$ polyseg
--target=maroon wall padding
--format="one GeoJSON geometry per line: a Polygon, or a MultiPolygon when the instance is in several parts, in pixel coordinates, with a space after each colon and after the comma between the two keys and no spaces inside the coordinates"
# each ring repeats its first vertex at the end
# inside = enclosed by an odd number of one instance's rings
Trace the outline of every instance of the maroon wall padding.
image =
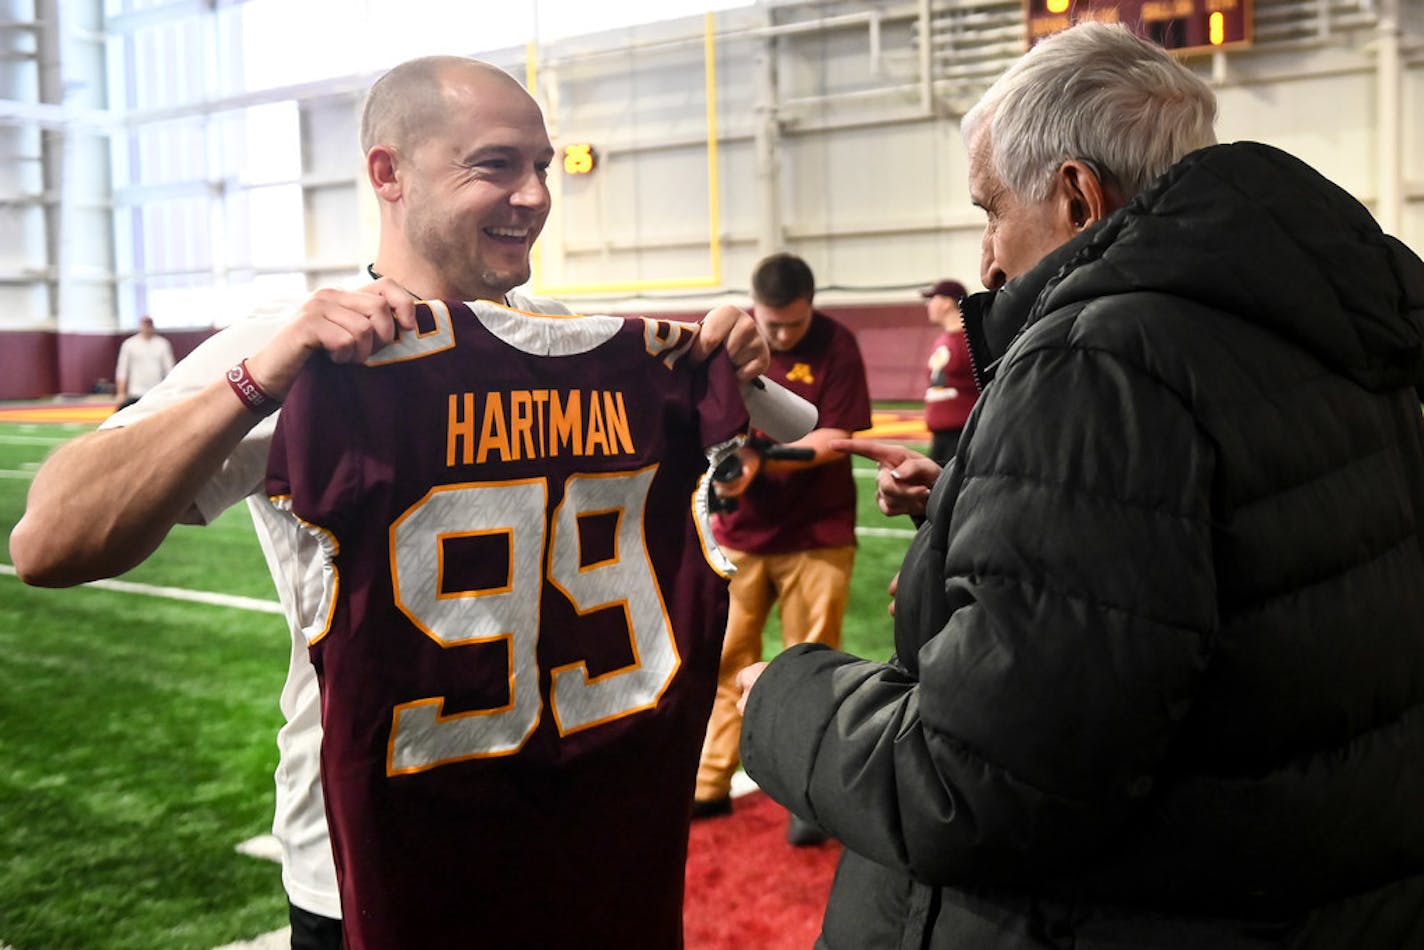
{"type": "Polygon", "coordinates": [[[922,401],[928,385],[929,373],[927,365],[931,346],[941,330],[929,322],[924,304],[824,308],[824,312],[841,322],[855,333],[866,365],[870,395],[875,401],[922,401]]]}
{"type": "Polygon", "coordinates": [[[216,328],[193,328],[177,330],[161,330],[162,335],[168,338],[173,349],[176,360],[181,360],[200,344],[211,336],[218,332],[216,328]]]}
{"type": "Polygon", "coordinates": [[[56,392],[58,386],[56,344],[55,334],[48,331],[37,330],[7,332],[0,335],[0,400],[18,400],[45,397],[56,392]]]}
{"type": "MultiPolygon", "coordinates": [[[[910,304],[817,306],[817,309],[840,322],[855,333],[866,367],[871,399],[877,401],[922,401],[928,384],[927,362],[931,345],[940,331],[930,323],[923,303],[910,304]]],[[[704,312],[661,312],[647,316],[694,322],[702,318],[704,312]]]]}
{"type": "MultiPolygon", "coordinates": [[[[113,380],[118,351],[123,339],[132,334],[80,334],[38,330],[0,332],[0,401],[45,398],[58,394],[90,394],[99,380],[113,380]]],[[[180,360],[201,342],[216,331],[211,328],[160,331],[172,344],[176,360],[180,360]]]]}
{"type": "Polygon", "coordinates": [[[116,335],[56,333],[58,392],[69,394],[84,394],[93,392],[96,382],[101,379],[113,381],[118,349],[124,337],[116,335]]]}

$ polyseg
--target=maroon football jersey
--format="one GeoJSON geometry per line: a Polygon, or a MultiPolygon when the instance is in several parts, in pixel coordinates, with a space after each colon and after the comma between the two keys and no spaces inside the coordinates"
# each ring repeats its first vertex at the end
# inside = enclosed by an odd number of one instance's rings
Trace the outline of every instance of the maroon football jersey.
{"type": "Polygon", "coordinates": [[[314,360],[286,398],[274,438],[266,487],[313,555],[292,571],[311,593],[302,609],[322,694],[323,784],[339,879],[347,947],[680,947],[685,854],[693,781],[717,676],[726,607],[725,582],[697,515],[707,448],[732,438],[747,422],[731,363],[721,354],[699,370],[682,358],[691,342],[690,325],[634,318],[529,316],[491,304],[433,303],[420,309],[426,324],[355,368],[314,360]]]}

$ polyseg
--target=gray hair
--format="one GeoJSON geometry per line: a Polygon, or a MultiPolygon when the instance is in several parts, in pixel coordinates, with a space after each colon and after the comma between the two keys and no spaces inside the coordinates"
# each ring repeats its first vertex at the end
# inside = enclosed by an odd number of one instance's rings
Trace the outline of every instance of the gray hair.
{"type": "Polygon", "coordinates": [[[1089,161],[1102,177],[1113,179],[1129,200],[1189,152],[1215,143],[1216,98],[1207,83],[1157,45],[1140,39],[1123,26],[1088,22],[1051,36],[1030,49],[997,80],[961,121],[962,136],[971,149],[981,129],[990,131],[991,165],[998,178],[1016,195],[1033,202],[1049,197],[1054,171],[1067,159],[1089,161]]]}

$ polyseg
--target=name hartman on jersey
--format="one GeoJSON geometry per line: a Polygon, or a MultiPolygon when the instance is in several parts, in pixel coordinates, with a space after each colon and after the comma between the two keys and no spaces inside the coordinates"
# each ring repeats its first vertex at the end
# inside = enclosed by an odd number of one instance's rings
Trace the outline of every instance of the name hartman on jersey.
{"type": "Polygon", "coordinates": [[[611,390],[568,390],[537,389],[500,392],[467,392],[449,394],[447,466],[540,459],[562,455],[596,457],[635,454],[623,392],[611,390]]]}

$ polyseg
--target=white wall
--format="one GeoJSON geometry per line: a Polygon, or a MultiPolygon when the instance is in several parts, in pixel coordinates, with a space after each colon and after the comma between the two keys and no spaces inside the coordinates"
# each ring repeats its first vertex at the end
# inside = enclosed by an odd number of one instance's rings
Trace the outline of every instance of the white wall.
{"type": "MultiPolygon", "coordinates": [[[[592,142],[600,163],[590,176],[552,175],[557,207],[540,241],[536,289],[558,291],[581,309],[694,310],[724,298],[744,302],[748,274],[760,255],[779,248],[801,253],[815,269],[825,303],[916,302],[915,289],[944,276],[977,286],[981,214],[969,204],[958,115],[1019,50],[1023,10],[1018,0],[934,0],[930,3],[796,0],[715,15],[717,183],[709,181],[703,18],[694,17],[546,43],[535,51],[536,94],[544,105],[555,145],[592,142]],[[920,73],[921,11],[932,11],[933,83],[920,73]]],[[[1424,2],[1404,0],[1398,163],[1382,161],[1376,14],[1393,0],[1269,0],[1259,10],[1333,11],[1321,30],[1275,31],[1252,48],[1188,60],[1219,90],[1221,140],[1256,139],[1282,147],[1309,161],[1371,207],[1391,191],[1398,195],[1398,237],[1424,252],[1424,2]],[[1397,167],[1394,189],[1380,189],[1391,167],[1397,167]]],[[[120,326],[119,307],[105,295],[117,266],[106,240],[109,191],[101,137],[71,136],[76,172],[56,175],[67,203],[59,213],[41,161],[59,156],[35,125],[6,120],[0,124],[0,330],[46,325],[68,330],[120,326]]],[[[266,279],[327,284],[359,270],[375,251],[375,216],[356,142],[360,90],[369,79],[357,63],[349,75],[289,89],[298,106],[299,180],[260,185],[296,195],[291,227],[266,239],[260,226],[210,262],[213,293],[234,296],[234,273],[246,267],[255,289],[266,279]]],[[[209,116],[193,127],[220,130],[283,96],[283,90],[233,91],[241,54],[211,25],[237,8],[182,4],[137,16],[143,30],[158,30],[165,18],[197,19],[170,33],[211,58],[212,89],[191,102],[175,89],[169,125],[185,110],[209,116]]],[[[143,200],[145,210],[163,200],[214,201],[214,233],[241,228],[248,204],[266,193],[233,199],[270,140],[254,134],[244,147],[258,151],[208,160],[210,181],[181,177],[143,200]]],[[[99,45],[79,45],[71,34],[62,47],[68,94],[84,108],[101,108],[99,45]]],[[[37,88],[38,60],[0,56],[0,99],[26,104],[57,96],[37,88]]],[[[33,0],[0,0],[0,52],[29,50],[42,31],[16,26],[37,17],[33,0]]],[[[527,49],[470,50],[525,78],[527,49]]],[[[91,27],[100,0],[44,0],[80,23],[91,27]]]]}
{"type": "MultiPolygon", "coordinates": [[[[754,33],[766,20],[737,23],[730,13],[719,20],[718,54],[723,292],[741,296],[751,267],[764,250],[767,211],[754,135],[774,103],[777,244],[808,259],[828,299],[851,302],[913,300],[913,289],[944,275],[977,287],[981,214],[969,204],[956,104],[973,100],[940,80],[932,111],[920,109],[913,18],[885,24],[876,50],[863,23],[765,38],[754,33]],[[774,56],[773,79],[761,81],[761,57],[774,56]]],[[[584,49],[567,51],[544,95],[556,143],[587,140],[608,154],[594,176],[561,182],[560,214],[543,239],[545,285],[600,283],[615,286],[588,296],[585,309],[638,309],[673,300],[692,310],[717,298],[717,293],[638,291],[633,283],[649,277],[692,279],[705,273],[706,249],[699,244],[708,222],[704,149],[696,141],[675,148],[667,143],[696,138],[702,118],[702,46],[696,44],[580,59],[597,41],[591,37],[584,49]]],[[[1320,39],[1300,39],[1188,60],[1219,91],[1221,140],[1257,139],[1293,152],[1374,209],[1380,194],[1380,114],[1374,26],[1357,17],[1320,39]]],[[[1402,108],[1399,237],[1424,251],[1424,59],[1420,54],[1422,4],[1408,4],[1402,108]]]]}

